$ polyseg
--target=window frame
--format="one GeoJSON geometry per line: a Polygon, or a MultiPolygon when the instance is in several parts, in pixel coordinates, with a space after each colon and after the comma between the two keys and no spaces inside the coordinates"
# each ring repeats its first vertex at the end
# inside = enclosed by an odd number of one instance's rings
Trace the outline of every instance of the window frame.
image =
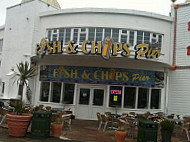
{"type": "MultiPolygon", "coordinates": [[[[63,104],[64,100],[64,94],[65,96],[63,89],[64,91],[64,85],[67,84],[73,84],[74,86],[74,88],[73,92],[75,93],[75,87],[76,87],[75,83],[68,83],[62,82],[48,81],[40,81],[40,90],[39,101],[41,102],[50,103],[59,104],[63,104]],[[58,102],[53,102],[53,83],[61,83],[61,88],[60,93],[61,91],[60,97],[60,101],[58,102]],[[42,82],[43,84],[45,82],[49,83],[49,88],[48,101],[41,101],[42,86],[42,82]]],[[[75,97],[73,93],[73,103],[71,104],[66,104],[69,105],[73,105],[74,103],[74,99],[75,97]]]]}
{"type": "Polygon", "coordinates": [[[105,33],[106,29],[111,29],[111,34],[110,36],[113,40],[113,35],[114,35],[117,33],[113,34],[114,30],[116,30],[118,31],[117,35],[118,33],[117,41],[116,38],[114,42],[121,42],[121,38],[122,36],[126,36],[126,40],[128,44],[131,38],[130,35],[132,31],[134,34],[133,38],[133,42],[130,47],[130,48],[135,46],[138,44],[136,43],[141,44],[141,42],[138,43],[138,32],[142,32],[142,44],[144,43],[145,39],[145,33],[149,33],[149,43],[153,43],[152,42],[153,39],[156,43],[159,42],[160,42],[160,49],[164,48],[163,47],[163,40],[164,34],[160,33],[153,32],[149,31],[138,30],[121,28],[103,27],[61,27],[59,28],[47,29],[46,35],[50,40],[51,41],[53,40],[53,36],[55,35],[57,36],[56,38],[58,41],[60,33],[60,29],[64,29],[63,41],[63,45],[64,47],[68,45],[68,41],[66,44],[66,38],[69,38],[67,37],[66,36],[69,29],[70,31],[70,40],[73,40],[74,36],[74,29],[78,29],[77,39],[78,40],[74,42],[78,45],[80,49],[82,44],[80,41],[80,38],[82,34],[85,34],[85,40],[89,40],[89,36],[90,28],[94,28],[94,40],[92,41],[97,41],[97,30],[98,28],[102,29],[101,41],[104,41],[106,37],[105,38],[105,33]],[[128,32],[123,33],[123,31],[127,31],[128,32]],[[82,30],[85,29],[85,31],[82,30]],[[52,35],[49,35],[50,34],[52,35]]]}

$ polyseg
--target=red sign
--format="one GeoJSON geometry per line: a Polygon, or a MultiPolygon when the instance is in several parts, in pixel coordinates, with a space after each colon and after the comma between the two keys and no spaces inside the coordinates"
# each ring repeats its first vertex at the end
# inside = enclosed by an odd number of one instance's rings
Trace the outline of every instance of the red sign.
{"type": "Polygon", "coordinates": [[[188,46],[187,49],[187,55],[190,55],[190,46],[188,46]]]}
{"type": "Polygon", "coordinates": [[[121,94],[121,90],[111,90],[111,94],[119,94],[120,95],[121,94]]]}

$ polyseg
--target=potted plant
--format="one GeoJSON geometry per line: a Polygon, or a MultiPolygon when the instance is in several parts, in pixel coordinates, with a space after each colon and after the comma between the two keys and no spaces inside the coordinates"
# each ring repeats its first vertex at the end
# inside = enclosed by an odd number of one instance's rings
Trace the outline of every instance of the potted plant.
{"type": "Polygon", "coordinates": [[[25,84],[27,87],[27,83],[29,79],[35,76],[36,69],[34,66],[30,67],[28,62],[23,63],[22,61],[21,63],[17,64],[17,66],[19,73],[16,74],[18,77],[17,83],[19,84],[18,94],[20,97],[20,99],[15,101],[14,105],[13,106],[15,109],[15,113],[13,114],[7,114],[6,117],[8,124],[9,135],[19,137],[25,136],[32,116],[31,114],[24,114],[22,113],[23,111],[23,91],[25,84]]]}
{"type": "Polygon", "coordinates": [[[59,137],[61,134],[63,126],[63,124],[59,117],[58,116],[54,122],[53,122],[51,126],[52,126],[52,135],[56,137],[59,137]]]}
{"type": "Polygon", "coordinates": [[[168,120],[165,120],[160,123],[161,127],[161,130],[162,142],[171,142],[171,136],[174,129],[174,123],[168,120]]]}
{"type": "Polygon", "coordinates": [[[116,130],[115,131],[116,142],[125,142],[125,138],[127,134],[127,131],[124,130],[126,129],[122,126],[121,126],[116,130]]]}

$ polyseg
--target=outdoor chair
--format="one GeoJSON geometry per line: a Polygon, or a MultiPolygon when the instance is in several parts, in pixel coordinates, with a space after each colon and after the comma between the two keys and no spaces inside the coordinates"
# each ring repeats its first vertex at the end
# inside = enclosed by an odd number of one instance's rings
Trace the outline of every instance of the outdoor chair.
{"type": "Polygon", "coordinates": [[[100,130],[102,123],[101,116],[100,112],[98,112],[96,113],[97,117],[99,123],[98,130],[100,130]]]}
{"type": "Polygon", "coordinates": [[[61,119],[64,126],[67,125],[71,131],[71,127],[72,119],[71,121],[72,111],[62,111],[61,114],[61,119]]]}
{"type": "Polygon", "coordinates": [[[105,131],[108,124],[112,124],[111,125],[113,124],[112,119],[111,117],[103,115],[102,113],[101,115],[101,125],[104,124],[103,132],[104,131],[105,131]]]}
{"type": "Polygon", "coordinates": [[[128,136],[133,139],[135,137],[137,137],[138,128],[131,118],[130,117],[126,117],[125,120],[126,121],[128,122],[128,136]]]}
{"type": "Polygon", "coordinates": [[[190,132],[190,117],[185,117],[184,120],[184,124],[185,125],[181,126],[182,132],[184,130],[186,134],[188,142],[189,140],[190,142],[189,130],[190,132]]]}

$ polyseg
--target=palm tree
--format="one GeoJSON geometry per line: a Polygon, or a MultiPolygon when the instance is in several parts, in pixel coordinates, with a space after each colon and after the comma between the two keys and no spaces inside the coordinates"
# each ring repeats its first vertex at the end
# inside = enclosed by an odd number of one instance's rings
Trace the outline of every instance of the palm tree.
{"type": "Polygon", "coordinates": [[[20,78],[18,78],[17,83],[19,83],[19,88],[18,95],[20,95],[20,99],[22,102],[23,97],[23,93],[24,85],[28,86],[27,85],[27,84],[30,78],[33,78],[36,74],[36,67],[34,66],[30,66],[28,62],[27,61],[23,63],[24,62],[22,62],[18,64],[17,65],[17,66],[19,73],[15,74],[20,78]]]}

